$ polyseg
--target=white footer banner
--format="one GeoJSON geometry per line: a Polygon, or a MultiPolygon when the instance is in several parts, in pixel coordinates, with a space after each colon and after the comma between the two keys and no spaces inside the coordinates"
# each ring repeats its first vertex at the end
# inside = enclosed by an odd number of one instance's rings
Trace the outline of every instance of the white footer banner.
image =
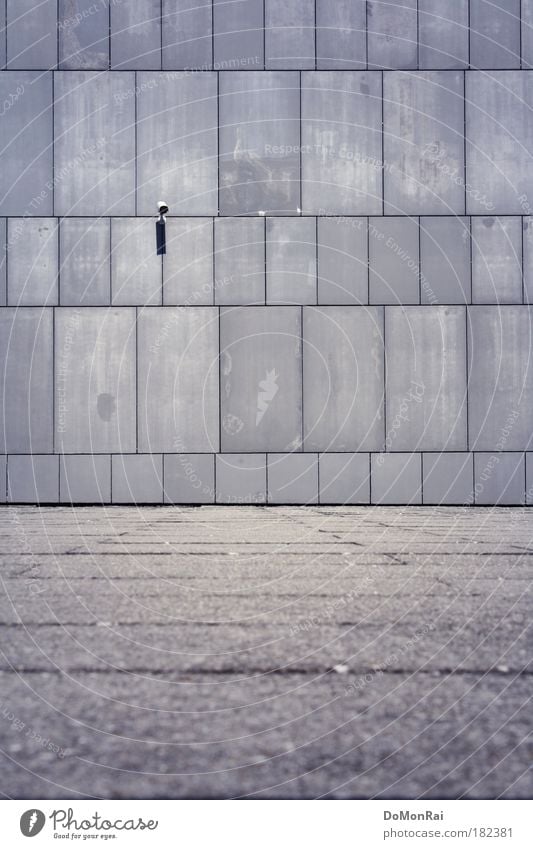
{"type": "Polygon", "coordinates": [[[273,800],[205,801],[199,800],[29,801],[0,801],[1,844],[8,849],[21,846],[45,847],[76,843],[80,845],[130,847],[189,847],[225,849],[279,849],[283,847],[313,849],[335,846],[371,849],[375,847],[447,847],[531,849],[533,803],[526,801],[415,801],[273,800]]]}

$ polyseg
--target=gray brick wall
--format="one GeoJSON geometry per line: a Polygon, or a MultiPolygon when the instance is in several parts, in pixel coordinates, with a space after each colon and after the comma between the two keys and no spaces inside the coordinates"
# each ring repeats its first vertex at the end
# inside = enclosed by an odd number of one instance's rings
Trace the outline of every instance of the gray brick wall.
{"type": "Polygon", "coordinates": [[[55,0],[34,5],[26,0],[0,0],[0,365],[1,371],[0,502],[151,503],[354,503],[533,504],[533,369],[531,362],[533,272],[532,161],[533,1],[369,2],[362,0],[245,0],[237,4],[166,0],[55,0]],[[166,256],[155,255],[155,211],[159,199],[169,202],[166,256]]]}

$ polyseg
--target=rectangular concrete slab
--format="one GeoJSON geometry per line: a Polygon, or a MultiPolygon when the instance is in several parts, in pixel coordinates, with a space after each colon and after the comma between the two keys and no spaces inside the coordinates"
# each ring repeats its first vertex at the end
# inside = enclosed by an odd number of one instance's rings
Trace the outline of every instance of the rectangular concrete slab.
{"type": "Polygon", "coordinates": [[[386,307],[385,314],[386,355],[387,374],[386,381],[387,440],[386,449],[392,451],[458,451],[467,449],[466,337],[465,308],[458,306],[423,306],[419,307],[386,307]]]}
{"type": "Polygon", "coordinates": [[[139,450],[146,453],[157,452],[204,452],[217,451],[219,446],[218,399],[218,309],[206,307],[167,307],[148,309],[139,314],[138,327],[139,450]]]}
{"type": "Polygon", "coordinates": [[[131,308],[57,308],[55,318],[55,449],[60,452],[75,453],[131,452],[136,450],[136,414],[135,309],[131,308]]]}
{"type": "Polygon", "coordinates": [[[462,217],[438,216],[420,218],[421,304],[455,304],[471,302],[471,262],[470,219],[462,217]]]}
{"type": "Polygon", "coordinates": [[[319,504],[370,504],[370,464],[369,455],[364,453],[327,453],[319,455],[319,504]]]}
{"type": "Polygon", "coordinates": [[[24,219],[10,218],[8,224],[8,261],[9,265],[8,304],[15,306],[50,306],[58,303],[58,224],[55,218],[30,218],[24,219]]]}
{"type": "Polygon", "coordinates": [[[318,502],[318,455],[291,453],[289,454],[271,454],[267,455],[268,473],[268,498],[270,504],[314,504],[318,502]]]}
{"type": "Polygon", "coordinates": [[[532,445],[531,412],[533,401],[533,368],[531,363],[532,307],[504,305],[500,306],[477,306],[470,309],[468,325],[469,373],[469,448],[481,451],[524,451],[532,445]]]}
{"type": "Polygon", "coordinates": [[[82,71],[56,74],[55,87],[55,215],[65,216],[134,215],[135,211],[135,76],[132,72],[111,72],[104,74],[82,71]]]}
{"type": "Polygon", "coordinates": [[[236,305],[257,304],[264,303],[266,295],[265,266],[266,262],[265,249],[265,218],[241,218],[219,218],[215,220],[215,254],[214,258],[215,268],[215,303],[236,305]]]}
{"type": "Polygon", "coordinates": [[[518,217],[500,217],[485,216],[472,218],[472,303],[522,303],[522,219],[518,217]]]}
{"type": "Polygon", "coordinates": [[[479,505],[519,505],[524,503],[525,487],[525,453],[501,452],[487,453],[479,452],[474,455],[474,481],[475,503],[479,505]]]}
{"type": "Polygon", "coordinates": [[[420,299],[419,236],[419,224],[417,219],[405,217],[369,218],[369,301],[374,304],[418,304],[420,299]]]}
{"type": "Polygon", "coordinates": [[[301,309],[297,307],[247,307],[237,308],[221,307],[220,328],[221,373],[221,450],[240,453],[247,451],[258,452],[295,449],[301,446],[302,433],[301,309]]]}
{"type": "Polygon", "coordinates": [[[168,218],[166,226],[166,242],[167,252],[163,258],[163,304],[168,305],[188,305],[213,304],[213,222],[211,218],[168,218]]]}
{"type": "Polygon", "coordinates": [[[111,457],[107,455],[61,455],[60,460],[60,501],[66,503],[111,503],[111,457]]]}
{"type": "Polygon", "coordinates": [[[165,454],[164,459],[164,496],[166,504],[205,504],[214,503],[215,497],[214,468],[214,456],[210,454],[165,454]]]}
{"type": "Polygon", "coordinates": [[[0,455],[0,503],[6,503],[7,497],[7,455],[0,455]]]}
{"type": "Polygon", "coordinates": [[[216,214],[218,209],[217,194],[217,75],[212,73],[158,73],[138,72],[137,77],[137,184],[138,215],[154,215],[159,200],[172,202],[171,214],[200,215],[216,214]]]}
{"type": "Polygon", "coordinates": [[[317,222],[318,299],[318,303],[331,305],[336,304],[364,304],[368,302],[368,227],[366,218],[340,217],[338,218],[319,218],[317,222]]]}
{"type": "Polygon", "coordinates": [[[8,456],[8,501],[14,503],[57,503],[59,499],[59,457],[51,455],[12,455],[8,456]]]}
{"type": "Polygon", "coordinates": [[[2,377],[0,405],[2,412],[0,419],[0,453],[44,453],[53,451],[53,318],[51,309],[33,308],[16,309],[3,307],[0,311],[0,370],[2,377]]]}
{"type": "Polygon", "coordinates": [[[426,71],[414,74],[393,72],[384,74],[384,176],[385,211],[389,214],[464,214],[464,122],[463,76],[461,72],[426,71]]]}
{"type": "Polygon", "coordinates": [[[267,499],[266,488],[266,454],[229,454],[216,456],[216,500],[218,504],[265,504],[267,499]]]}
{"type": "Polygon", "coordinates": [[[520,26],[521,0],[470,0],[470,63],[472,68],[505,69],[520,68],[520,26]]]}
{"type": "Polygon", "coordinates": [[[6,6],[7,0],[0,0],[0,68],[1,70],[5,69],[6,61],[6,6]]]}
{"type": "Polygon", "coordinates": [[[387,0],[373,0],[367,3],[367,11],[368,67],[372,69],[415,69],[417,65],[417,0],[402,0],[402,2],[387,2],[387,0]]]}
{"type": "Polygon", "coordinates": [[[421,504],[421,455],[417,453],[381,453],[371,455],[372,492],[371,499],[373,504],[421,504]]]}
{"type": "Polygon", "coordinates": [[[110,301],[110,218],[65,218],[60,221],[60,254],[61,258],[60,279],[60,304],[70,306],[108,305],[110,301]]]}
{"type": "MultiPolygon", "coordinates": [[[[6,4],[7,22],[7,67],[13,69],[19,68],[26,70],[55,68],[57,63],[57,0],[41,0],[37,3],[32,0],[7,0],[6,4]]],[[[0,4],[1,11],[4,4],[0,4]]]]}
{"type": "Polygon", "coordinates": [[[304,214],[344,214],[359,215],[380,213],[382,204],[381,75],[354,71],[302,72],[302,206],[304,214]]]}
{"type": "Polygon", "coordinates": [[[3,218],[0,218],[0,306],[5,306],[7,297],[6,287],[7,273],[6,275],[7,261],[7,219],[3,218]]]}
{"type": "Polygon", "coordinates": [[[53,152],[52,73],[29,71],[5,71],[0,76],[0,102],[5,110],[2,116],[2,144],[0,150],[0,214],[9,216],[36,215],[44,216],[53,214],[53,152]]]}
{"type": "Polygon", "coordinates": [[[162,50],[163,69],[187,69],[210,70],[213,64],[212,53],[212,5],[202,0],[162,0],[162,37],[163,41],[162,50]]]}
{"type": "Polygon", "coordinates": [[[59,52],[60,68],[69,70],[94,69],[103,70],[109,68],[109,8],[110,0],[100,0],[96,3],[92,0],[59,0],[59,52]]]}
{"type": "Polygon", "coordinates": [[[154,221],[148,218],[112,218],[111,223],[111,269],[112,301],[113,305],[158,305],[162,303],[163,278],[162,273],[162,258],[156,254],[154,221]]]}
{"type": "Polygon", "coordinates": [[[227,3],[227,0],[213,0],[214,54],[214,68],[223,70],[232,68],[236,70],[247,67],[259,69],[264,66],[264,0],[242,0],[238,3],[227,3]]]}
{"type": "Polygon", "coordinates": [[[364,451],[380,449],[384,438],[384,411],[383,309],[378,307],[331,306],[304,309],[303,316],[304,451],[364,451]]]}
{"type": "Polygon", "coordinates": [[[522,219],[522,226],[523,230],[522,234],[523,246],[523,292],[524,302],[528,304],[533,304],[533,218],[529,216],[522,219]]]}
{"type": "Polygon", "coordinates": [[[163,500],[163,466],[162,455],[156,454],[144,455],[139,454],[135,455],[112,455],[112,497],[113,503],[131,504],[142,503],[152,503],[161,504],[163,500]]]}
{"type": "Polygon", "coordinates": [[[265,68],[270,69],[315,69],[315,0],[301,0],[297,3],[289,4],[282,0],[264,0],[265,8],[265,68]]]}
{"type": "Polygon", "coordinates": [[[530,73],[515,71],[485,71],[466,74],[466,129],[467,183],[473,189],[467,193],[467,213],[483,215],[489,213],[506,215],[523,214],[525,201],[533,196],[533,171],[531,167],[530,138],[530,118],[533,105],[533,87],[530,83],[530,73]]]}
{"type": "Polygon", "coordinates": [[[110,8],[111,12],[111,44],[110,48],[111,68],[124,70],[161,69],[161,0],[128,0],[127,4],[111,2],[110,8]]]}
{"type": "Polygon", "coordinates": [[[521,9],[521,45],[522,69],[533,69],[533,0],[522,0],[521,9]]]}
{"type": "Polygon", "coordinates": [[[473,454],[464,453],[444,452],[440,453],[425,453],[422,457],[423,479],[423,503],[430,505],[471,505],[473,501],[473,454]]]}
{"type": "Polygon", "coordinates": [[[439,0],[418,0],[419,50],[419,68],[424,69],[450,69],[467,67],[469,60],[469,0],[455,0],[445,5],[439,0]]]}
{"type": "Polygon", "coordinates": [[[297,72],[264,72],[245,71],[220,73],[219,122],[219,185],[220,213],[224,215],[261,214],[296,214],[300,204],[300,78],[297,72]]]}
{"type": "Polygon", "coordinates": [[[333,4],[328,0],[316,0],[316,38],[317,68],[346,70],[353,69],[366,69],[366,0],[338,0],[333,4]]]}
{"type": "Polygon", "coordinates": [[[302,304],[317,303],[316,232],[316,218],[295,218],[290,220],[282,218],[268,218],[266,222],[266,298],[268,304],[302,304]]]}
{"type": "Polygon", "coordinates": [[[533,504],[533,453],[526,453],[526,489],[525,504],[529,505],[533,504]]]}

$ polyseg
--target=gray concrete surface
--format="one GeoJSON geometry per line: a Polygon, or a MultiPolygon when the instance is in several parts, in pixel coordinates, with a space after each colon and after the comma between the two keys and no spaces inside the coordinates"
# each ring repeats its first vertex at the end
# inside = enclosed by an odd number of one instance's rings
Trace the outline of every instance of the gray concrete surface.
{"type": "Polygon", "coordinates": [[[18,798],[270,797],[459,798],[529,797],[531,793],[529,734],[531,687],[530,593],[533,526],[528,509],[261,507],[141,508],[11,508],[0,511],[1,634],[0,697],[1,794],[18,798]]]}

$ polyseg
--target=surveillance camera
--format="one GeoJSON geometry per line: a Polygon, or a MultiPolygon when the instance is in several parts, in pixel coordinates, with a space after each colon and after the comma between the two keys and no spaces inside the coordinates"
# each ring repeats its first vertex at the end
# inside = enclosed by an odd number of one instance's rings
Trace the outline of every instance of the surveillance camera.
{"type": "Polygon", "coordinates": [[[160,216],[162,216],[168,213],[169,209],[168,205],[164,202],[163,201],[159,201],[157,205],[160,216]]]}

